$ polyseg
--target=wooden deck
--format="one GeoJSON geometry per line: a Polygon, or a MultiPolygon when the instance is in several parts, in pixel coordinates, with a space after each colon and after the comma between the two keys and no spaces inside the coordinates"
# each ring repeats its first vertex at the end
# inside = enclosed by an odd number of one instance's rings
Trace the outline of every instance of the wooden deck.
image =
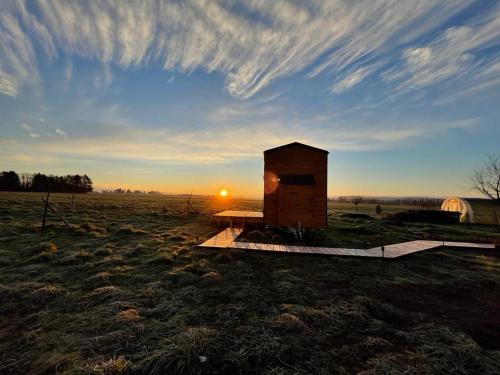
{"type": "Polygon", "coordinates": [[[224,223],[228,224],[232,227],[234,225],[239,225],[243,226],[246,224],[263,224],[263,213],[258,211],[234,211],[228,210],[213,215],[214,220],[219,224],[224,223]]]}
{"type": "Polygon", "coordinates": [[[239,228],[227,228],[215,236],[198,246],[203,247],[238,249],[256,251],[289,253],[312,254],[346,256],[381,258],[397,258],[409,254],[421,251],[445,247],[452,248],[496,249],[494,244],[467,243],[465,242],[450,242],[418,240],[384,246],[384,251],[379,247],[368,249],[335,248],[327,247],[314,247],[287,245],[257,243],[235,240],[241,234],[243,230],[239,228]]]}

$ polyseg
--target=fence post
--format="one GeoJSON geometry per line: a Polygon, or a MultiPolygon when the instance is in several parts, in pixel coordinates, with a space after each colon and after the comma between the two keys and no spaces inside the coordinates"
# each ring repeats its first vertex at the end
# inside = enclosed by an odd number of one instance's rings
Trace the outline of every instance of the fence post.
{"type": "Polygon", "coordinates": [[[73,229],[73,228],[61,215],[49,202],[43,198],[41,198],[42,200],[46,202],[49,209],[57,216],[58,216],[69,229],[73,229]]]}
{"type": "Polygon", "coordinates": [[[44,212],[43,214],[42,227],[42,231],[45,227],[46,223],[47,213],[50,191],[47,191],[47,196],[45,200],[44,212]]]}
{"type": "Polygon", "coordinates": [[[496,226],[496,230],[499,234],[500,232],[500,222],[498,214],[496,209],[494,209],[493,212],[493,216],[494,222],[496,226]]]}

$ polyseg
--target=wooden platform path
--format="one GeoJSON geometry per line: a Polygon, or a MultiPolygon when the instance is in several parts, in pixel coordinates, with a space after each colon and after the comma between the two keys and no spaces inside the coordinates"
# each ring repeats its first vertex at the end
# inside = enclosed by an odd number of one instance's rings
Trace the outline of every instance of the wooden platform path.
{"type": "Polygon", "coordinates": [[[236,241],[236,238],[244,231],[240,228],[228,228],[215,236],[198,246],[201,247],[208,247],[237,249],[270,252],[331,255],[382,258],[395,258],[421,251],[445,247],[460,248],[495,249],[495,244],[489,244],[459,242],[418,240],[384,246],[384,251],[379,247],[368,249],[335,248],[327,247],[314,247],[273,244],[257,243],[242,241],[236,241]]]}
{"type": "Polygon", "coordinates": [[[213,237],[209,239],[203,243],[198,246],[203,247],[211,247],[224,248],[228,248],[242,232],[244,230],[241,228],[227,228],[213,237]]]}

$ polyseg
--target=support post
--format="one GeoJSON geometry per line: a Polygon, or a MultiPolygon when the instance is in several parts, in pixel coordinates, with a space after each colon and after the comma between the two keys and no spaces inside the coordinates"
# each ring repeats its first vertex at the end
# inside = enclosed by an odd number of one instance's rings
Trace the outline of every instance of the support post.
{"type": "Polygon", "coordinates": [[[48,200],[46,200],[43,198],[41,198],[46,204],[49,209],[57,216],[58,216],[68,228],[72,230],[73,228],[61,215],[52,205],[48,203],[48,200]]]}
{"type": "Polygon", "coordinates": [[[500,222],[498,214],[496,209],[494,209],[493,214],[493,215],[494,222],[496,226],[496,230],[499,234],[500,232],[500,222]]]}
{"type": "MultiPolygon", "coordinates": [[[[48,205],[50,193],[48,190],[46,198],[44,201],[45,202],[44,209],[42,224],[42,230],[45,229],[47,214],[48,205]]],[[[42,199],[43,201],[43,198],[42,199]]]]}

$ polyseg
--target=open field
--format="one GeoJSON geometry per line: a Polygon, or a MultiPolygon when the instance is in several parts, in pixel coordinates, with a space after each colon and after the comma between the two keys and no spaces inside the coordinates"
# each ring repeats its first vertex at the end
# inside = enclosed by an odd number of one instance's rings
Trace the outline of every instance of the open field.
{"type": "MultiPolygon", "coordinates": [[[[41,232],[42,193],[0,193],[0,373],[91,373],[100,374],[145,373],[227,374],[244,373],[287,374],[376,373],[469,373],[492,374],[500,372],[500,256],[496,251],[440,250],[415,254],[393,261],[370,259],[251,253],[240,251],[202,250],[194,246],[219,232],[211,222],[211,213],[221,209],[260,210],[262,202],[238,200],[227,205],[208,199],[194,198],[192,204],[197,213],[186,215],[185,197],[88,194],[75,196],[74,208],[69,195],[55,194],[50,199],[76,229],[72,233],[51,214],[48,227],[41,232]]],[[[389,222],[376,217],[373,205],[360,205],[360,212],[369,213],[373,218],[349,218],[341,214],[354,211],[352,204],[329,203],[329,228],[317,239],[333,246],[368,247],[416,239],[436,239],[479,242],[500,240],[493,227],[389,222]]],[[[411,208],[383,205],[385,213],[411,208]]],[[[248,236],[263,237],[260,231],[249,231],[248,236]]]]}

